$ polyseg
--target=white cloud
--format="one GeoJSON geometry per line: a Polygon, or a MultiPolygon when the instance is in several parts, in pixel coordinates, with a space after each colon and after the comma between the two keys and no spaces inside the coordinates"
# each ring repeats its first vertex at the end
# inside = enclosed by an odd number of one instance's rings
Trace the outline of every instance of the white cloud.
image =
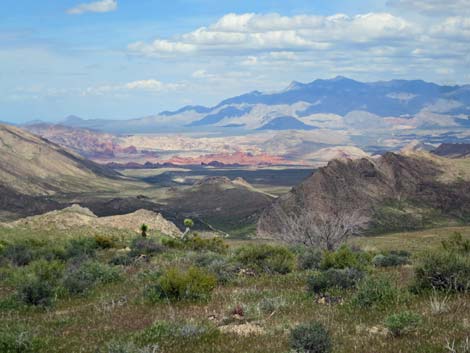
{"type": "Polygon", "coordinates": [[[134,91],[138,91],[154,93],[166,92],[170,91],[174,91],[185,87],[185,83],[164,83],[158,80],[152,79],[146,80],[139,80],[126,83],[122,84],[112,85],[105,85],[93,87],[88,88],[82,92],[82,95],[103,95],[117,93],[124,93],[134,91]]]}
{"type": "Polygon", "coordinates": [[[118,5],[117,0],[103,0],[99,1],[80,4],[77,6],[66,11],[68,14],[79,15],[87,12],[104,13],[114,11],[117,9],[118,5]]]}
{"type": "Polygon", "coordinates": [[[457,15],[465,13],[470,13],[470,0],[445,0],[447,1],[439,0],[391,0],[387,3],[392,6],[413,10],[417,12],[423,13],[431,15],[437,15],[439,16],[452,14],[457,15]]]}
{"type": "Polygon", "coordinates": [[[450,39],[468,41],[470,40],[470,17],[451,17],[446,19],[440,24],[433,27],[431,32],[434,36],[439,37],[450,39]]]}
{"type": "Polygon", "coordinates": [[[158,39],[151,43],[138,42],[132,44],[128,47],[132,52],[148,56],[155,56],[173,53],[204,52],[211,52],[218,51],[219,54],[232,55],[234,51],[238,52],[243,51],[318,51],[327,50],[334,46],[355,43],[372,43],[378,40],[407,40],[419,32],[419,28],[403,19],[387,13],[371,13],[354,16],[339,14],[332,16],[282,16],[278,14],[226,14],[215,23],[206,27],[201,27],[191,32],[183,34],[173,40],[163,39],[158,39]]]}

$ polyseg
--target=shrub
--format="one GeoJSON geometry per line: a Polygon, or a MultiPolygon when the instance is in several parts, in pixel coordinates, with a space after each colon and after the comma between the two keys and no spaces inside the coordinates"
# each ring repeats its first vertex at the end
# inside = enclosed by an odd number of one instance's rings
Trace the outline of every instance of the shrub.
{"type": "Polygon", "coordinates": [[[330,269],[324,272],[318,272],[311,275],[307,280],[308,286],[309,291],[316,293],[321,293],[329,289],[333,288],[344,289],[351,288],[355,287],[358,282],[363,278],[363,272],[356,269],[346,268],[348,269],[337,270],[339,269],[330,269]]]}
{"type": "Polygon", "coordinates": [[[104,284],[116,281],[120,279],[120,275],[117,269],[95,261],[86,261],[86,262],[75,264],[69,267],[63,280],[63,285],[70,294],[84,294],[93,287],[98,284],[104,284]]]}
{"type": "Polygon", "coordinates": [[[38,260],[25,267],[19,277],[16,294],[18,299],[22,302],[28,305],[41,306],[48,306],[52,305],[56,295],[57,287],[63,272],[64,267],[63,263],[56,261],[49,262],[45,260],[38,260]]]}
{"type": "Polygon", "coordinates": [[[409,256],[404,256],[397,253],[396,253],[390,252],[392,253],[384,254],[379,254],[374,257],[372,261],[373,265],[376,267],[394,267],[403,265],[408,264],[410,263],[409,258],[409,256]]]}
{"type": "Polygon", "coordinates": [[[322,256],[323,256],[321,251],[317,249],[312,249],[310,248],[299,254],[298,259],[298,268],[302,270],[316,269],[320,269],[320,264],[322,260],[322,256]]]}
{"type": "Polygon", "coordinates": [[[423,289],[432,289],[459,292],[468,292],[470,289],[470,256],[456,252],[444,251],[432,251],[421,258],[415,268],[415,279],[414,288],[418,290],[423,289]]]}
{"type": "Polygon", "coordinates": [[[98,248],[105,249],[107,249],[115,247],[115,241],[113,238],[102,235],[96,235],[95,234],[94,239],[98,248]]]}
{"type": "Polygon", "coordinates": [[[414,330],[418,327],[421,322],[421,317],[414,313],[408,311],[404,311],[399,313],[388,316],[385,320],[384,324],[385,326],[393,336],[400,336],[410,332],[414,330]]]}
{"type": "Polygon", "coordinates": [[[381,307],[397,303],[402,299],[400,290],[393,285],[388,277],[379,276],[381,277],[367,277],[359,283],[357,292],[355,294],[352,299],[353,306],[362,308],[377,307],[381,307]]]}
{"type": "Polygon", "coordinates": [[[18,266],[25,266],[32,261],[34,256],[33,252],[29,246],[25,244],[10,244],[5,247],[3,251],[3,256],[9,260],[13,265],[18,266]]]}
{"type": "Polygon", "coordinates": [[[157,283],[146,288],[146,292],[145,293],[148,299],[153,302],[166,299],[173,300],[208,300],[217,282],[215,276],[207,273],[195,267],[190,267],[186,272],[175,268],[171,268],[158,278],[157,283]]]}
{"type": "Polygon", "coordinates": [[[323,325],[317,322],[312,322],[308,324],[298,326],[291,331],[290,338],[290,346],[295,352],[302,353],[328,353],[332,351],[332,346],[330,336],[328,332],[323,325]]]}
{"type": "Polygon", "coordinates": [[[42,281],[36,277],[31,278],[26,280],[18,287],[17,291],[18,299],[24,303],[30,305],[47,307],[52,305],[55,297],[55,288],[51,286],[49,282],[42,281]]]}
{"type": "Polygon", "coordinates": [[[9,327],[6,325],[0,325],[0,352],[5,353],[36,353],[42,345],[39,339],[35,337],[26,329],[19,327],[9,327]]]}
{"type": "Polygon", "coordinates": [[[142,255],[152,256],[163,252],[165,248],[163,245],[155,241],[154,239],[141,237],[137,237],[132,240],[130,248],[131,248],[130,256],[135,257],[142,255]]]}
{"type": "Polygon", "coordinates": [[[120,254],[115,256],[109,261],[110,266],[111,265],[118,266],[128,266],[132,264],[134,259],[126,254],[120,254]]]}
{"type": "Polygon", "coordinates": [[[209,272],[215,275],[217,282],[221,284],[225,284],[231,282],[236,276],[239,269],[237,265],[230,261],[225,257],[218,254],[212,253],[203,253],[197,255],[194,259],[194,263],[199,267],[203,267],[209,272]]]}
{"type": "Polygon", "coordinates": [[[295,263],[295,259],[293,253],[286,248],[281,246],[265,245],[256,245],[252,246],[245,246],[240,248],[236,251],[235,258],[244,266],[246,266],[258,272],[287,274],[293,270],[295,263]]]}
{"type": "Polygon", "coordinates": [[[343,245],[337,250],[332,252],[327,250],[323,255],[323,257],[320,266],[321,269],[326,270],[332,268],[338,269],[353,268],[364,270],[369,265],[371,260],[369,255],[367,253],[360,251],[353,251],[349,246],[343,245]]]}
{"type": "Polygon", "coordinates": [[[185,248],[190,250],[199,251],[210,251],[220,253],[225,253],[228,248],[228,246],[222,239],[217,237],[205,239],[198,236],[194,236],[184,241],[185,248]]]}
{"type": "Polygon", "coordinates": [[[454,232],[451,237],[447,240],[442,241],[442,245],[445,251],[446,250],[452,252],[456,252],[464,254],[470,254],[470,239],[463,239],[462,233],[454,232]]]}
{"type": "Polygon", "coordinates": [[[95,257],[96,251],[99,247],[94,237],[79,237],[81,238],[71,239],[68,243],[65,250],[66,257],[67,259],[71,258],[86,257],[95,257]]]}

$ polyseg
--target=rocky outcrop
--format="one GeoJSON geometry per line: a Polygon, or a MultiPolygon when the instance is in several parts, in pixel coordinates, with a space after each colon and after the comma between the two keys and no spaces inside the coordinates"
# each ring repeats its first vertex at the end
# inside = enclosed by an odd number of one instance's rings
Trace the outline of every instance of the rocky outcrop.
{"type": "Polygon", "coordinates": [[[337,212],[350,213],[359,211],[373,223],[377,220],[378,214],[385,204],[412,205],[416,208],[431,209],[443,215],[464,218],[468,216],[465,211],[470,205],[470,182],[456,180],[444,183],[439,178],[445,173],[440,164],[436,163],[432,158],[427,158],[422,155],[404,155],[388,153],[381,157],[375,158],[364,158],[356,160],[333,160],[327,166],[320,169],[290,192],[276,200],[273,205],[265,210],[258,221],[258,234],[274,234],[281,229],[282,220],[279,216],[279,206],[287,215],[306,210],[313,213],[326,213],[333,214],[337,212]]]}

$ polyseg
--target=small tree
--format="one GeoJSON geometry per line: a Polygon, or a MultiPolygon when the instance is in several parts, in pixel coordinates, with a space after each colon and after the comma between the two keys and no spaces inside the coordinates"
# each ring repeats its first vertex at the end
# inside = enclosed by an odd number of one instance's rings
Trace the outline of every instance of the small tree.
{"type": "Polygon", "coordinates": [[[144,224],[142,224],[140,228],[142,237],[146,238],[148,234],[147,233],[149,229],[148,225],[144,224]]]}
{"type": "Polygon", "coordinates": [[[186,227],[185,231],[183,235],[183,239],[186,239],[188,236],[191,230],[194,226],[194,223],[192,219],[187,218],[187,219],[184,220],[184,226],[186,227]]]}
{"type": "Polygon", "coordinates": [[[332,210],[325,212],[316,212],[306,209],[301,210],[287,214],[278,204],[274,210],[279,226],[275,236],[284,241],[291,243],[298,243],[310,246],[317,247],[331,251],[336,249],[342,244],[351,236],[359,233],[368,222],[368,218],[362,215],[360,210],[351,211],[337,210],[332,210]]]}

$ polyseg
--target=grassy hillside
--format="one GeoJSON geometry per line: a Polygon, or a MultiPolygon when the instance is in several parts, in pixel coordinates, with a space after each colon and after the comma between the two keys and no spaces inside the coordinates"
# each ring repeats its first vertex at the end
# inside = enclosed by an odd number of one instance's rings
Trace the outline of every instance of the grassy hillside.
{"type": "MultiPolygon", "coordinates": [[[[377,293],[382,293],[379,299],[365,286],[375,282],[364,279],[356,289],[331,289],[325,294],[315,294],[306,290],[311,277],[325,270],[308,269],[314,262],[302,248],[271,251],[270,261],[257,263],[251,255],[263,251],[256,242],[233,242],[227,250],[215,243],[202,241],[187,243],[182,247],[155,237],[156,244],[163,242],[147,260],[136,259],[124,265],[123,257],[131,256],[123,249],[129,245],[133,251],[136,245],[118,236],[105,248],[73,243],[75,250],[89,251],[86,260],[68,256],[70,242],[81,234],[44,233],[36,242],[27,241],[32,235],[18,230],[0,230],[0,241],[2,245],[0,275],[0,347],[14,346],[20,337],[29,349],[23,348],[22,352],[54,353],[69,352],[179,352],[228,352],[239,353],[272,352],[285,353],[290,351],[290,332],[299,325],[314,320],[322,324],[329,332],[334,352],[389,353],[441,353],[446,351],[445,346],[454,342],[456,348],[469,337],[470,321],[469,293],[434,292],[427,290],[416,292],[410,289],[415,281],[415,267],[419,266],[421,252],[428,247],[439,249],[441,240],[448,239],[455,230],[463,231],[464,239],[470,240],[470,227],[414,233],[395,234],[378,238],[356,239],[357,243],[372,251],[363,253],[342,252],[340,262],[323,259],[321,263],[335,267],[342,261],[355,262],[367,278],[382,278],[377,293]],[[196,265],[203,274],[198,283],[206,283],[209,287],[191,287],[191,293],[207,293],[207,296],[179,300],[173,297],[157,298],[156,284],[171,271],[178,281],[185,281],[177,273],[196,265]],[[40,268],[48,268],[50,273],[60,273],[66,281],[59,280],[52,302],[46,307],[23,304],[17,293],[22,293],[31,276],[42,276],[40,268]],[[374,255],[389,250],[412,250],[409,264],[392,267],[376,267],[369,262],[374,255]],[[406,311],[419,318],[407,331],[395,337],[388,328],[387,317],[406,311]],[[10,259],[17,259],[8,246],[24,244],[34,253],[35,260],[25,266],[13,265],[10,259]],[[82,284],[70,281],[76,274],[77,268],[91,276],[98,276],[99,280],[89,284],[86,291],[74,295],[66,290],[82,284]],[[210,295],[211,284],[207,276],[216,276],[218,282],[210,295]],[[48,254],[63,254],[59,259],[39,260],[48,254]],[[437,310],[435,302],[443,302],[442,310],[437,310]],[[366,300],[373,300],[371,306],[365,306],[366,300]]],[[[140,245],[139,253],[151,248],[140,245]]]]}

